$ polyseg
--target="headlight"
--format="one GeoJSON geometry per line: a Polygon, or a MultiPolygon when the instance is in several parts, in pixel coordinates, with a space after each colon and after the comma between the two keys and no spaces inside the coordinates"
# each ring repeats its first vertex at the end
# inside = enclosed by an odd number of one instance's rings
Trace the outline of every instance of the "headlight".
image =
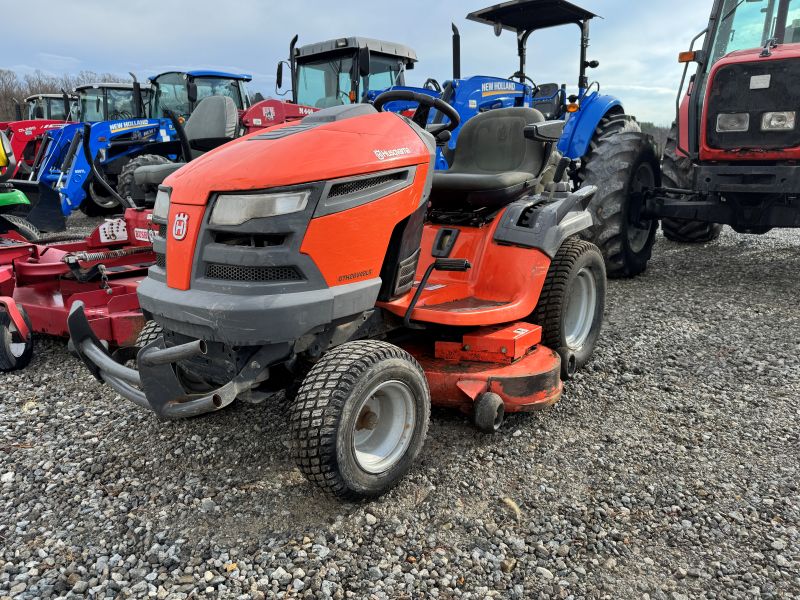
{"type": "Polygon", "coordinates": [[[763,115],[761,127],[762,131],[790,131],[795,129],[796,119],[796,115],[795,111],[784,111],[780,112],[768,112],[763,115]]]}
{"type": "Polygon", "coordinates": [[[750,120],[750,115],[747,113],[733,113],[731,114],[720,114],[717,118],[716,131],[720,133],[725,132],[745,132],[749,130],[750,120]]]}
{"type": "Polygon", "coordinates": [[[168,188],[160,187],[158,191],[153,211],[153,219],[163,222],[168,221],[170,197],[170,191],[168,188]]]}
{"type": "Polygon", "coordinates": [[[241,195],[223,194],[218,197],[209,222],[213,225],[234,226],[240,225],[252,219],[263,218],[299,212],[305,209],[310,195],[309,189],[304,191],[269,194],[253,194],[241,195]]]}

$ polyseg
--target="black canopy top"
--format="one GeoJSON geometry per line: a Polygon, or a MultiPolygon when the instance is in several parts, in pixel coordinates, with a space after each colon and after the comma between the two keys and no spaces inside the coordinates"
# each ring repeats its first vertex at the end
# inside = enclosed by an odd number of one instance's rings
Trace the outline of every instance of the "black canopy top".
{"type": "Polygon", "coordinates": [[[504,29],[517,33],[568,24],[573,24],[592,19],[597,15],[564,0],[513,0],[470,13],[466,19],[494,26],[498,24],[504,29]]]}

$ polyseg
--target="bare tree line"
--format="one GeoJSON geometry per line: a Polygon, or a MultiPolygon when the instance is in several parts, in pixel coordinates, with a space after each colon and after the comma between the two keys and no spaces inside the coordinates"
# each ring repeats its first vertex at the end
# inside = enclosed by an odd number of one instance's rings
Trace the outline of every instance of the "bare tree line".
{"type": "Polygon", "coordinates": [[[109,73],[98,73],[91,71],[81,71],[75,74],[52,75],[38,70],[24,75],[20,75],[10,70],[0,68],[0,121],[13,119],[15,117],[14,100],[23,104],[25,98],[31,95],[39,93],[59,93],[63,90],[71,91],[77,86],[88,83],[129,81],[129,78],[109,73]]]}

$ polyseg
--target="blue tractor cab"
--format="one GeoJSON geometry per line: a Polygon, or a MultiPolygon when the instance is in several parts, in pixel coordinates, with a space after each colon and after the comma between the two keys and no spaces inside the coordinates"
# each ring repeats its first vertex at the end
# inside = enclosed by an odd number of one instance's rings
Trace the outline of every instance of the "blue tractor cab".
{"type": "Polygon", "coordinates": [[[405,72],[413,68],[418,59],[415,51],[406,45],[363,37],[351,36],[297,47],[298,35],[291,40],[288,63],[280,62],[278,66],[276,92],[281,95],[284,65],[288,64],[291,76],[292,103],[321,109],[339,105],[358,103],[369,100],[370,90],[405,86],[405,72]]]}
{"type": "MultiPolygon", "coordinates": [[[[588,71],[599,66],[598,61],[588,59],[590,21],[597,15],[565,0],[513,0],[469,13],[467,19],[491,26],[498,37],[508,30],[517,37],[518,70],[507,79],[487,76],[461,77],[460,36],[457,28],[453,25],[453,79],[442,84],[429,79],[422,87],[411,90],[440,97],[456,109],[461,118],[459,127],[452,131],[451,139],[439,148],[436,167],[441,170],[448,169],[463,125],[477,114],[504,108],[532,108],[538,110],[544,119],[566,121],[557,150],[551,157],[551,174],[564,172],[555,163],[569,161],[568,176],[574,187],[593,185],[599,188],[589,207],[595,225],[581,235],[598,245],[605,256],[607,273],[613,277],[627,277],[641,274],[650,258],[659,222],[642,219],[640,193],[660,180],[660,168],[652,138],[642,133],[634,117],[627,115],[619,98],[601,93],[599,82],[590,82],[588,71]],[[580,31],[580,58],[576,89],[570,91],[566,83],[540,83],[528,67],[527,44],[534,32],[559,26],[578,27],[580,31]]],[[[447,118],[439,112],[431,111],[429,125],[441,124],[447,118]]],[[[370,91],[367,98],[373,100],[382,92],[370,91]]],[[[390,110],[402,108],[391,104],[390,110]]]]}
{"type": "Polygon", "coordinates": [[[208,70],[195,70],[183,72],[169,71],[149,78],[151,85],[151,102],[149,111],[151,118],[168,118],[169,111],[184,119],[188,118],[201,100],[211,96],[230,96],[239,111],[245,111],[252,105],[245,85],[253,79],[250,74],[237,74],[208,70]]]}

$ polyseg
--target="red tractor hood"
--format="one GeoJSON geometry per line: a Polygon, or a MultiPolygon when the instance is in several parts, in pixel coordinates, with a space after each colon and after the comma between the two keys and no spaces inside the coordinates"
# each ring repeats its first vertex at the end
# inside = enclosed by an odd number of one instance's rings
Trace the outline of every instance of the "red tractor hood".
{"type": "Polygon", "coordinates": [[[414,128],[400,116],[392,113],[375,113],[328,123],[298,122],[255,132],[194,160],[167,179],[164,184],[172,188],[171,203],[187,205],[205,205],[212,193],[251,190],[260,190],[345,177],[407,166],[430,163],[433,153],[414,128]]]}
{"type": "MultiPolygon", "coordinates": [[[[785,147],[762,147],[756,135],[735,147],[721,148],[710,139],[712,133],[710,119],[715,106],[715,96],[726,86],[730,86],[729,79],[721,78],[719,73],[741,65],[742,74],[737,74],[738,87],[730,91],[743,99],[754,97],[753,107],[741,111],[751,113],[751,133],[760,130],[761,115],[765,112],[777,110],[796,110],[800,103],[800,93],[791,95],[773,73],[770,89],[756,89],[750,81],[751,77],[768,73],[780,63],[786,66],[787,60],[797,64],[800,72],[800,44],[781,44],[771,50],[769,56],[762,56],[763,48],[758,48],[733,52],[716,62],[711,69],[706,86],[700,132],[700,160],[705,161],[749,161],[800,160],[800,144],[792,143],[785,147]],[[770,100],[761,104],[765,96],[770,100]]],[[[792,73],[783,76],[786,81],[798,80],[792,73]]],[[[739,112],[740,109],[723,110],[719,112],[739,112]]],[[[800,114],[798,114],[798,128],[800,128],[800,114]]]]}

